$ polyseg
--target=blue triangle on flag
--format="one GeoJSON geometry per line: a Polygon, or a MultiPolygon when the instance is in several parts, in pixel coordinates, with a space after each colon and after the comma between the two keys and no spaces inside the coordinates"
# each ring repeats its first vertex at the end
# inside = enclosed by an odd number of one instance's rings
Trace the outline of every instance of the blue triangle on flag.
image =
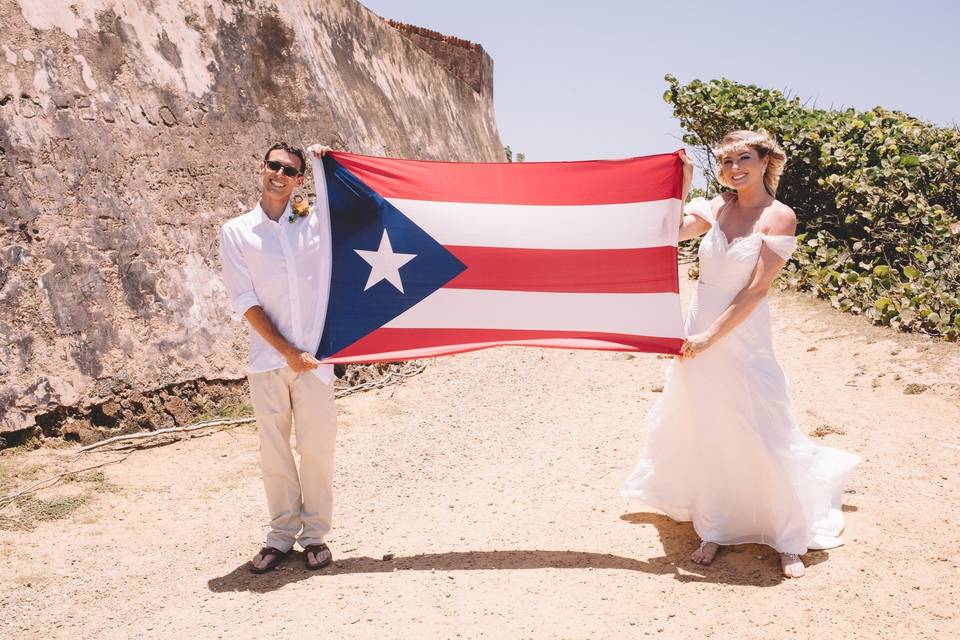
{"type": "Polygon", "coordinates": [[[322,159],[329,203],[332,238],[332,278],[324,329],[317,355],[319,359],[332,356],[400,315],[440,288],[466,269],[465,265],[395,207],[328,155],[322,159]],[[387,280],[381,280],[364,291],[372,268],[355,250],[377,251],[386,230],[394,252],[417,256],[399,268],[403,293],[387,280]]]}

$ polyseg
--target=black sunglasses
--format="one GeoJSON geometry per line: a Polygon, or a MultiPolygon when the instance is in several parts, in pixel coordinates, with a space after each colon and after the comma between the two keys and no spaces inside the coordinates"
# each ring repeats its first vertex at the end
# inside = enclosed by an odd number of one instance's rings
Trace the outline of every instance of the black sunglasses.
{"type": "Polygon", "coordinates": [[[283,175],[293,178],[302,174],[298,169],[275,160],[265,160],[265,165],[270,171],[275,172],[282,171],[283,175]]]}

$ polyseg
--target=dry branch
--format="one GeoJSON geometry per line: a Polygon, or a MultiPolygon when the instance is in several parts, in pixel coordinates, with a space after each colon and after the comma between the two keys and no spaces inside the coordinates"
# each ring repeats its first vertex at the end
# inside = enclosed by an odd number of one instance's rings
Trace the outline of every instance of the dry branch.
{"type": "Polygon", "coordinates": [[[94,449],[119,442],[124,442],[152,438],[169,434],[183,433],[211,427],[237,426],[241,424],[253,422],[254,417],[229,420],[225,419],[204,421],[181,427],[173,427],[147,432],[117,436],[88,445],[80,449],[78,453],[85,453],[94,449]]]}

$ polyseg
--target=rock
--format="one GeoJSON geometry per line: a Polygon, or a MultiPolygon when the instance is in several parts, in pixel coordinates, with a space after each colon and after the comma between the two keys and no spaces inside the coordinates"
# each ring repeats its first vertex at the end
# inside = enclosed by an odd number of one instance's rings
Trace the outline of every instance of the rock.
{"type": "Polygon", "coordinates": [[[838,426],[827,424],[822,424],[813,430],[810,434],[812,437],[821,438],[831,434],[842,435],[846,434],[845,430],[838,426]]]}
{"type": "Polygon", "coordinates": [[[183,426],[190,423],[192,415],[183,399],[177,396],[172,396],[165,399],[163,403],[165,409],[173,418],[177,426],[183,426]]]}
{"type": "Polygon", "coordinates": [[[116,401],[109,401],[91,408],[91,421],[97,426],[108,428],[116,428],[123,416],[123,412],[120,403],[116,401]]]}
{"type": "Polygon", "coordinates": [[[83,445],[90,444],[102,439],[101,432],[91,426],[89,422],[82,420],[69,419],[63,424],[60,434],[64,439],[77,442],[83,445]]]}

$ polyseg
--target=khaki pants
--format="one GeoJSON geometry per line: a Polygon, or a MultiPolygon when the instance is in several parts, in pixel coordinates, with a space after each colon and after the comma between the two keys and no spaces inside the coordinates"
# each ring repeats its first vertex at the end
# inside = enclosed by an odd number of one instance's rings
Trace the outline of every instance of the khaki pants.
{"type": "Polygon", "coordinates": [[[331,524],[333,501],[333,475],[336,428],[336,412],[333,397],[333,383],[325,384],[311,372],[296,374],[288,367],[248,375],[254,411],[259,430],[262,473],[269,512],[271,529],[265,544],[286,552],[297,541],[302,546],[321,543],[331,524]],[[291,424],[296,428],[296,448],[301,457],[299,475],[290,444],[291,424]]]}

